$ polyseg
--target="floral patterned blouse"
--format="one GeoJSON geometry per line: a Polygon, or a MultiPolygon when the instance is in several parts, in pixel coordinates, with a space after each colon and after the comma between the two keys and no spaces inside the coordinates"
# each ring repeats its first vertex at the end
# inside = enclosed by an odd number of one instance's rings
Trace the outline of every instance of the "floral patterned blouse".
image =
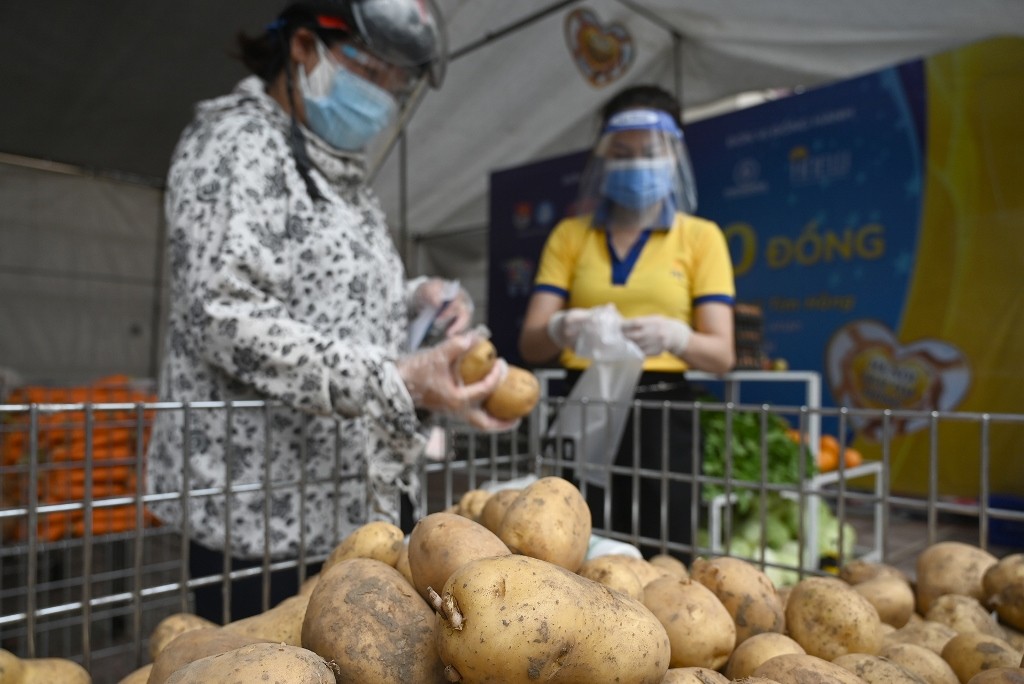
{"type": "Polygon", "coordinates": [[[152,512],[207,547],[229,551],[240,559],[326,553],[356,526],[374,518],[397,522],[398,490],[410,483],[410,467],[425,445],[412,401],[394,365],[406,335],[411,290],[376,197],[365,183],[364,157],[337,152],[306,129],[307,148],[315,168],[311,175],[326,200],[312,201],[288,147],[289,119],[255,77],[248,77],[229,95],[201,103],[173,153],[165,202],[168,237],[170,305],[159,391],[161,401],[184,402],[266,400],[268,407],[205,408],[200,404],[158,412],[147,458],[148,491],[174,495],[150,504],[152,512]]]}

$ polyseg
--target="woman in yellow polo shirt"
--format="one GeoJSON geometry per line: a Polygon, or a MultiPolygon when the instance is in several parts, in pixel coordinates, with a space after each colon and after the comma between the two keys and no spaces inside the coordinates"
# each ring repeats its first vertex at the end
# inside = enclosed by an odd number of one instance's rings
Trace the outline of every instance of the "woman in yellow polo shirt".
{"type": "MultiPolygon", "coordinates": [[[[557,356],[569,373],[570,387],[589,363],[574,353],[575,341],[594,307],[613,303],[623,319],[622,331],[646,356],[635,399],[686,402],[695,399],[684,373],[688,368],[723,374],[734,365],[733,308],[735,290],[731,260],[724,236],[715,223],[694,216],[696,192],[680,121],[680,106],[670,94],[655,86],[635,86],[619,93],[602,108],[602,130],[580,181],[581,214],[564,220],[554,228],[544,247],[518,346],[526,363],[547,364],[557,356]]],[[[662,540],[687,543],[692,539],[692,477],[695,470],[690,412],[673,409],[666,420],[661,408],[644,408],[636,425],[631,415],[616,457],[616,465],[658,471],[650,474],[612,476],[611,491],[591,486],[585,487],[596,527],[650,539],[638,545],[653,550],[663,548],[662,540]],[[633,517],[633,484],[639,493],[636,526],[633,517]],[[604,519],[606,497],[610,497],[610,519],[604,519]],[[639,451],[635,453],[633,433],[639,429],[639,451]],[[681,478],[663,476],[663,466],[681,478]],[[662,523],[663,501],[667,507],[664,527],[662,523]]]]}

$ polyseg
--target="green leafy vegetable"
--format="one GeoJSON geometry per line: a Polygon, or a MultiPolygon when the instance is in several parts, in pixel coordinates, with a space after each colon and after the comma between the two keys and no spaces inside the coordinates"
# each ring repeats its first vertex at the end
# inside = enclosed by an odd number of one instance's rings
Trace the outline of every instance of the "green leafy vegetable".
{"type": "MultiPolygon", "coordinates": [[[[703,441],[703,457],[702,472],[707,476],[727,479],[731,482],[759,483],[764,482],[779,484],[798,483],[801,475],[800,462],[804,457],[806,475],[813,475],[815,471],[813,455],[809,449],[802,448],[787,433],[791,426],[779,415],[754,412],[731,412],[732,431],[726,434],[726,413],[722,411],[703,411],[700,416],[703,441]],[[764,459],[762,455],[762,418],[766,426],[764,433],[764,459]],[[731,462],[731,470],[727,470],[727,451],[731,462]]],[[[748,514],[759,495],[755,489],[742,487],[733,488],[737,512],[743,515],[748,514]]],[[[703,486],[703,497],[708,500],[726,491],[722,485],[710,483],[703,486]]]]}

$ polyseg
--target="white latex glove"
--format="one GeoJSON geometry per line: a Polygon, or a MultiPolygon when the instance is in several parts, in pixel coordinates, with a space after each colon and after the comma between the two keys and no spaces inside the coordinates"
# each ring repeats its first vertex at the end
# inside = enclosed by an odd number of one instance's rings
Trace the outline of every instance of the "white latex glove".
{"type": "Polygon", "coordinates": [[[559,310],[550,318],[546,327],[547,333],[551,340],[560,348],[575,348],[576,342],[585,324],[590,318],[591,313],[588,309],[573,308],[559,310]]]}
{"type": "Polygon", "coordinates": [[[622,322],[622,333],[640,348],[646,356],[656,356],[666,351],[676,356],[680,356],[685,352],[693,333],[692,328],[684,322],[658,315],[653,315],[628,319],[622,322]]]}
{"type": "Polygon", "coordinates": [[[416,406],[431,411],[461,418],[474,427],[486,431],[506,431],[516,427],[519,421],[501,421],[483,411],[482,402],[491,394],[507,373],[507,363],[501,358],[483,379],[476,383],[464,385],[458,377],[457,364],[459,357],[482,338],[478,333],[450,337],[434,347],[427,348],[399,359],[397,365],[400,375],[416,406]]]}
{"type": "Polygon", "coordinates": [[[444,330],[444,335],[448,337],[464,332],[468,329],[474,312],[474,307],[471,296],[457,281],[438,278],[429,278],[417,287],[413,296],[413,310],[417,313],[429,307],[439,311],[432,327],[444,330]]]}

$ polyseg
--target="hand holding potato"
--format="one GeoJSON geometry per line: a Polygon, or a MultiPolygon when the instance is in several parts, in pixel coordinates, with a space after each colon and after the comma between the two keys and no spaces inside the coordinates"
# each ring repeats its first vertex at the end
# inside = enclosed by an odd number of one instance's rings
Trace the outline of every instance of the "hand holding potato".
{"type": "Polygon", "coordinates": [[[483,379],[471,384],[463,384],[457,376],[456,364],[460,357],[480,340],[479,333],[470,333],[449,338],[437,345],[402,358],[397,363],[399,373],[416,406],[425,409],[459,417],[475,427],[485,431],[504,431],[515,427],[515,421],[502,420],[488,414],[481,406],[482,402],[492,394],[503,378],[507,364],[503,361],[495,362],[483,379]]]}
{"type": "MultiPolygon", "coordinates": [[[[499,420],[513,423],[531,412],[538,400],[540,391],[539,384],[533,373],[519,367],[506,365],[507,370],[494,390],[488,395],[483,404],[483,408],[487,414],[499,420]]],[[[458,364],[459,376],[465,384],[473,383],[493,372],[493,368],[503,362],[490,340],[484,339],[471,346],[460,358],[458,364]]]]}

